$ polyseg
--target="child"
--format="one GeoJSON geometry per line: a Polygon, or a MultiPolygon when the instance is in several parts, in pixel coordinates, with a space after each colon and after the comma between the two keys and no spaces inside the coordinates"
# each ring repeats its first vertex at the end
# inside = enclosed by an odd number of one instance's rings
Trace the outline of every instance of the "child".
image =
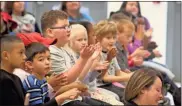
{"type": "Polygon", "coordinates": [[[113,92],[119,95],[120,99],[121,100],[122,100],[123,94],[122,95],[123,89],[113,85],[112,82],[123,82],[128,81],[132,73],[128,73],[122,72],[119,66],[115,56],[112,56],[112,54],[115,54],[112,49],[115,43],[116,39],[117,30],[116,26],[114,22],[110,22],[106,20],[102,20],[104,21],[101,21],[94,26],[94,35],[96,36],[98,43],[99,41],[102,47],[102,61],[105,61],[107,59],[110,63],[108,70],[102,74],[98,80],[98,87],[104,88],[113,92]]]}
{"type": "MultiPolygon", "coordinates": [[[[52,10],[48,12],[46,12],[44,13],[41,19],[41,26],[43,33],[44,36],[46,37],[53,38],[57,38],[57,42],[55,45],[51,45],[49,48],[50,50],[51,58],[50,56],[52,66],[51,67],[54,72],[58,73],[62,73],[67,75],[68,77],[68,83],[72,83],[73,82],[77,79],[84,67],[87,61],[94,51],[95,50],[89,47],[84,47],[80,53],[80,55],[79,59],[78,59],[75,64],[73,56],[67,51],[62,47],[64,47],[66,43],[68,43],[70,33],[70,29],[68,17],[66,13],[62,11],[58,10],[52,10]]],[[[80,97],[76,99],[78,101],[71,101],[73,102],[67,101],[68,102],[64,105],[103,105],[102,102],[93,99],[87,98],[82,98],[80,97]]]]}
{"type": "MultiPolygon", "coordinates": [[[[91,97],[96,99],[101,100],[107,103],[109,103],[115,105],[123,105],[122,103],[115,99],[118,97],[115,93],[101,88],[97,88],[96,85],[96,81],[97,75],[98,77],[100,73],[96,71],[101,70],[107,69],[108,63],[103,64],[99,62],[98,61],[99,55],[100,57],[101,49],[99,42],[98,44],[94,45],[95,49],[95,51],[92,56],[91,56],[87,62],[87,63],[82,71],[82,72],[79,77],[79,80],[83,82],[89,86],[89,92],[91,95],[91,97]]],[[[68,50],[73,53],[74,57],[77,59],[78,56],[79,58],[79,52],[80,52],[82,47],[88,44],[88,39],[87,35],[86,28],[84,28],[84,26],[77,24],[75,24],[71,26],[72,28],[70,36],[70,40],[68,44],[67,50],[68,50]]]]}
{"type": "Polygon", "coordinates": [[[70,22],[70,25],[74,24],[78,24],[82,25],[86,28],[88,37],[88,45],[93,44],[95,44],[96,37],[94,36],[93,35],[93,24],[87,21],[82,21],[78,22],[70,22]]]}
{"type": "MultiPolygon", "coordinates": [[[[123,20],[116,21],[118,33],[117,36],[116,49],[117,47],[118,52],[116,58],[117,56],[117,60],[121,69],[125,71],[129,70],[128,61],[127,52],[127,48],[126,48],[129,43],[131,42],[132,36],[133,33],[135,29],[134,24],[130,21],[125,19],[121,19],[123,20]]],[[[134,62],[133,61],[133,66],[141,65],[143,61],[143,57],[137,56],[130,56],[130,58],[132,58],[134,62]],[[139,61],[137,65],[137,61],[136,63],[137,59],[141,61],[139,64],[139,61]]]]}
{"type": "MultiPolygon", "coordinates": [[[[20,80],[17,76],[13,74],[14,69],[17,68],[21,68],[22,64],[24,64],[26,58],[25,53],[25,48],[23,43],[19,37],[7,35],[1,38],[1,60],[0,79],[0,105],[24,105],[24,100],[25,94],[23,87],[23,86],[20,80]]],[[[59,105],[66,99],[74,99],[79,93],[80,92],[76,89],[72,89],[74,90],[71,90],[62,94],[63,95],[58,95],[57,97],[53,98],[52,102],[48,102],[47,104],[44,105],[51,106],[59,105]]],[[[27,99],[25,100],[26,102],[27,100],[27,99]]]]}
{"type": "MultiPolygon", "coordinates": [[[[48,95],[48,89],[47,82],[45,78],[45,76],[50,70],[50,53],[48,48],[42,44],[38,43],[32,43],[26,47],[27,65],[27,66],[31,71],[32,72],[23,82],[23,86],[26,92],[26,93],[30,93],[30,98],[29,103],[31,105],[36,105],[43,104],[49,101],[50,99],[48,95]]],[[[49,102],[54,102],[55,100],[53,99],[49,102]]]]}
{"type": "Polygon", "coordinates": [[[22,84],[20,80],[17,76],[13,74],[13,70],[16,68],[19,68],[25,61],[26,57],[24,53],[25,51],[24,45],[22,41],[18,38],[15,36],[14,36],[7,35],[2,38],[1,39],[1,61],[0,78],[0,105],[24,105],[24,98],[25,94],[24,93],[22,84]]]}

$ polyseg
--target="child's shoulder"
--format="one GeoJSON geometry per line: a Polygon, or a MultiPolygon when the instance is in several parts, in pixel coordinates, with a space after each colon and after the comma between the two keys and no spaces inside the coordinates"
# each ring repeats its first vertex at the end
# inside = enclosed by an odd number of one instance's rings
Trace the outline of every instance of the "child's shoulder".
{"type": "Polygon", "coordinates": [[[40,87],[44,84],[48,84],[47,83],[45,78],[42,80],[37,79],[34,75],[29,75],[23,82],[24,88],[42,88],[40,87]]]}
{"type": "Polygon", "coordinates": [[[35,76],[31,75],[29,75],[28,77],[27,75],[27,79],[26,77],[24,81],[22,82],[27,84],[25,85],[28,85],[28,87],[35,86],[36,84],[37,78],[35,76]]]}
{"type": "Polygon", "coordinates": [[[4,70],[0,69],[0,83],[5,83],[3,84],[7,83],[5,84],[9,83],[7,84],[12,83],[13,85],[14,81],[16,81],[20,80],[19,77],[13,74],[9,73],[4,70]]]}

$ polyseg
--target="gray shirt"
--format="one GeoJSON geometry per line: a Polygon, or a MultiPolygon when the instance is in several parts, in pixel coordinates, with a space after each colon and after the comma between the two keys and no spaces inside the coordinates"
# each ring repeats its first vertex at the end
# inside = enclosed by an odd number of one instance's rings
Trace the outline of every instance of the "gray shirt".
{"type": "Polygon", "coordinates": [[[54,45],[52,45],[48,48],[50,49],[50,53],[51,57],[50,56],[52,67],[51,65],[51,69],[57,73],[68,71],[75,63],[73,56],[67,51],[62,47],[59,48],[54,45]]]}
{"type": "Polygon", "coordinates": [[[128,65],[127,51],[125,51],[122,45],[118,42],[117,41],[115,45],[116,47],[118,52],[117,53],[116,57],[119,64],[119,66],[121,69],[123,71],[129,68],[128,65]]]}
{"type": "MultiPolygon", "coordinates": [[[[118,64],[118,62],[116,58],[116,57],[112,59],[109,65],[108,74],[111,75],[115,76],[116,75],[116,71],[120,71],[121,70],[118,64]]],[[[103,82],[102,79],[98,78],[97,82],[97,86],[100,86],[108,84],[107,82],[103,82]]],[[[104,61],[106,61],[107,55],[107,53],[103,53],[103,51],[101,55],[101,60],[104,61]]]]}
{"type": "MultiPolygon", "coordinates": [[[[68,71],[75,63],[75,61],[72,55],[62,47],[59,48],[54,45],[53,45],[49,46],[49,47],[51,58],[50,57],[51,61],[52,67],[51,67],[54,72],[59,73],[68,71]]],[[[71,101],[75,101],[73,100],[66,100],[62,105],[67,103],[71,101]]],[[[80,95],[79,97],[74,100],[82,100],[82,98],[80,95]]]]}

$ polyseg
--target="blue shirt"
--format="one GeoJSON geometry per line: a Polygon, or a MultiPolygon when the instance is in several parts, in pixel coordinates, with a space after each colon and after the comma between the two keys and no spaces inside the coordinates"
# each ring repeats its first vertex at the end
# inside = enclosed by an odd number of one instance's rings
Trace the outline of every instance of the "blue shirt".
{"type": "Polygon", "coordinates": [[[37,79],[34,75],[29,75],[23,82],[23,86],[26,92],[26,93],[30,93],[30,96],[29,105],[34,105],[43,104],[48,101],[49,101],[48,91],[48,87],[47,82],[45,79],[41,80],[37,79]]]}
{"type": "Polygon", "coordinates": [[[92,23],[94,23],[94,21],[91,16],[87,15],[88,14],[81,13],[81,16],[78,18],[73,18],[69,16],[68,20],[69,18],[69,21],[74,22],[84,21],[88,21],[92,23]]]}

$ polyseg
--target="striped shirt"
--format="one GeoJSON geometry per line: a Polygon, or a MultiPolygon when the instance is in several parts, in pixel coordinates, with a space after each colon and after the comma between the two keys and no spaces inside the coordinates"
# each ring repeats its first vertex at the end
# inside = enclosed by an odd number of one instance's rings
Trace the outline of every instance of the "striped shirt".
{"type": "Polygon", "coordinates": [[[32,105],[44,104],[45,102],[49,101],[48,91],[48,87],[47,82],[45,79],[41,80],[37,79],[34,75],[29,75],[23,82],[23,86],[26,92],[26,93],[30,93],[30,97],[29,104],[32,105]]]}

